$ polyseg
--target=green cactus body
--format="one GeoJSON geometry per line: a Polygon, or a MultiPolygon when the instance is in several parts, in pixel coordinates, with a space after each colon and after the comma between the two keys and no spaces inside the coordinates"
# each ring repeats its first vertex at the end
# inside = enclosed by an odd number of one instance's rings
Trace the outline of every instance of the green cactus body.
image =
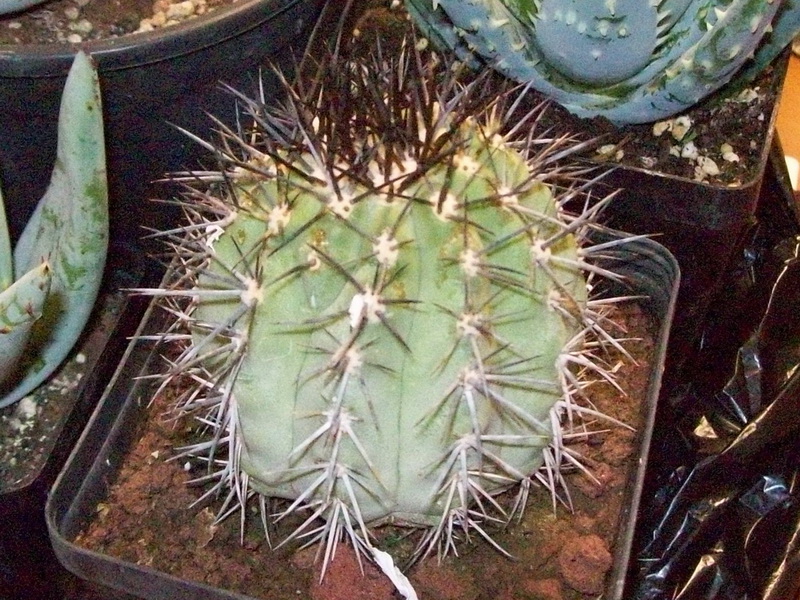
{"type": "Polygon", "coordinates": [[[248,100],[258,129],[244,136],[228,131],[218,151],[226,164],[223,172],[190,176],[212,181],[209,191],[197,190],[186,206],[191,221],[176,247],[177,268],[169,285],[145,292],[159,296],[181,325],[167,335],[184,347],[164,377],[184,382],[178,410],[199,413],[209,436],[184,451],[216,466],[203,480],[215,482],[207,494],[229,494],[225,507],[254,493],[287,501],[278,518],[297,512],[307,518],[291,537],[327,541],[326,558],[341,535],[372,551],[368,527],[390,522],[430,528],[420,544],[420,553],[450,549],[456,529],[486,534],[481,523],[492,510],[509,516],[493,496],[520,483],[524,498],[533,476],[554,488],[559,480],[557,466],[569,453],[561,448],[561,414],[590,411],[574,402],[582,386],[574,370],[604,372],[589,362],[584,344],[598,313],[588,296],[586,270],[605,274],[585,261],[593,248],[581,246],[594,213],[566,215],[561,203],[579,191],[563,192],[554,182],[572,170],[547,166],[583,146],[569,139],[514,142],[508,132],[515,117],[534,126],[537,113],[520,110],[518,92],[480,80],[467,85],[413,51],[397,62],[360,65],[333,60],[312,90],[289,87],[290,102],[278,110],[248,100]],[[230,152],[234,142],[244,152],[241,159],[230,152]]]}
{"type": "Polygon", "coordinates": [[[620,124],[656,121],[686,109],[729,82],[741,68],[754,75],[752,64],[762,68],[789,43],[800,28],[800,6],[793,0],[766,2],[762,0],[661,0],[653,3],[640,0],[542,0],[525,2],[510,0],[407,0],[408,10],[426,34],[439,44],[456,49],[462,58],[476,65],[483,60],[511,79],[527,82],[581,117],[603,116],[620,124]]]}
{"type": "Polygon", "coordinates": [[[18,276],[18,283],[34,291],[38,304],[34,304],[29,292],[25,312],[28,316],[25,327],[16,327],[6,333],[0,325],[0,355],[8,358],[0,370],[0,407],[8,406],[25,396],[46,379],[66,358],[87,322],[102,281],[108,241],[108,206],[102,112],[98,78],[91,60],[83,53],[78,53],[67,78],[59,114],[57,156],[50,183],[14,248],[12,261],[4,211],[0,210],[0,249],[5,254],[0,261],[0,323],[15,321],[14,311],[19,301],[20,285],[14,285],[3,291],[3,286],[18,276]]]}
{"type": "MultiPolygon", "coordinates": [[[[475,484],[489,491],[541,466],[542,452],[552,437],[549,412],[561,395],[556,361],[567,342],[578,333],[579,323],[569,322],[548,304],[563,293],[583,303],[586,283],[576,263],[576,245],[569,234],[540,253],[545,271],[532,258],[540,245],[560,231],[555,203],[548,187],[534,182],[519,154],[501,144],[493,148],[490,133],[469,122],[457,133],[460,140],[474,140],[449,163],[437,164],[399,198],[343,177],[336,183],[352,201],[330,202],[332,191],[324,182],[308,183],[314,171],[250,189],[243,185],[237,216],[214,245],[211,274],[200,280],[200,287],[214,289],[217,279],[235,271],[245,283],[241,298],[200,301],[194,317],[202,323],[227,323],[233,314],[244,310],[234,337],[247,345],[233,388],[242,440],[241,466],[254,489],[268,496],[298,498],[317,484],[314,499],[354,501],[365,521],[396,519],[433,524],[441,518],[450,483],[475,484]],[[506,207],[496,198],[498,185],[520,191],[506,207]],[[448,460],[462,451],[472,474],[466,475],[448,460]]],[[[206,329],[194,334],[200,345],[206,329]]]]}

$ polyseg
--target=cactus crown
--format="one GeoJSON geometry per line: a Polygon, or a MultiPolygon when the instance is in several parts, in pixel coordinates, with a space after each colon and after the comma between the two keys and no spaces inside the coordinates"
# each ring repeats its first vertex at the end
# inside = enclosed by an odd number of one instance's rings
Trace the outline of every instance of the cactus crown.
{"type": "Polygon", "coordinates": [[[586,242],[604,200],[576,215],[566,213],[564,203],[586,195],[586,172],[562,160],[586,145],[573,139],[537,137],[536,120],[544,107],[524,108],[525,93],[489,74],[463,83],[452,68],[409,44],[399,58],[385,59],[378,53],[367,64],[329,56],[309,83],[285,84],[288,98],[280,109],[242,97],[255,125],[240,132],[223,127],[219,144],[204,143],[223,162],[220,171],[186,174],[191,185],[185,205],[189,222],[181,232],[169,232],[176,268],[164,289],[143,290],[158,297],[178,321],[166,335],[183,349],[170,363],[162,382],[189,381],[177,401],[178,412],[199,414],[208,435],[183,452],[209,465],[207,496],[225,495],[222,515],[251,496],[286,499],[276,519],[302,513],[302,523],[289,538],[323,542],[326,565],[338,539],[346,536],[367,555],[376,557],[368,527],[388,522],[428,528],[417,553],[448,552],[461,531],[488,537],[483,521],[494,511],[506,517],[514,513],[494,499],[499,492],[520,485],[519,509],[533,480],[558,490],[560,463],[577,461],[563,445],[562,415],[596,414],[579,400],[587,377],[614,378],[590,357],[606,343],[619,344],[603,327],[607,303],[588,298],[587,286],[595,276],[614,276],[589,260],[606,249],[586,242]]]}

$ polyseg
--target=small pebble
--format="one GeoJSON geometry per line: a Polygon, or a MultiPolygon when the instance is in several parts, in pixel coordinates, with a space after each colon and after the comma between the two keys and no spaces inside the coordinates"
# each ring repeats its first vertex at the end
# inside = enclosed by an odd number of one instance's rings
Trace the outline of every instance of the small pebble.
{"type": "Polygon", "coordinates": [[[195,7],[191,0],[186,0],[170,5],[166,12],[167,18],[172,19],[180,19],[188,17],[194,14],[195,10],[195,7]]]}
{"type": "Polygon", "coordinates": [[[720,149],[723,159],[728,162],[739,162],[740,158],[734,151],[732,146],[727,143],[723,143],[720,149]]]}
{"type": "Polygon", "coordinates": [[[17,416],[23,419],[29,419],[35,416],[37,412],[37,404],[33,396],[26,396],[20,400],[15,410],[17,416]]]}
{"type": "Polygon", "coordinates": [[[716,162],[712,159],[704,156],[700,156],[697,160],[699,167],[705,175],[715,176],[720,174],[720,170],[716,162]]]}
{"type": "Polygon", "coordinates": [[[681,157],[686,158],[693,159],[697,159],[699,155],[699,151],[694,143],[690,141],[683,145],[681,149],[681,157]]]}
{"type": "Polygon", "coordinates": [[[740,102],[749,103],[756,99],[759,96],[756,90],[748,88],[739,93],[735,100],[740,102]]]}
{"type": "Polygon", "coordinates": [[[91,32],[93,28],[92,23],[86,19],[82,19],[78,21],[73,23],[69,23],[68,27],[72,31],[82,34],[87,34],[91,32]]]}
{"type": "Polygon", "coordinates": [[[614,144],[608,144],[600,147],[596,150],[596,155],[601,159],[605,160],[609,160],[614,159],[618,161],[622,159],[624,155],[624,151],[620,149],[614,144]]]}
{"type": "Polygon", "coordinates": [[[167,19],[165,12],[161,11],[156,11],[153,15],[149,20],[150,24],[154,27],[162,26],[166,23],[167,19]]]}
{"type": "Polygon", "coordinates": [[[692,126],[692,121],[688,116],[684,115],[674,119],[671,129],[672,137],[677,141],[682,141],[692,126]]]}
{"type": "Polygon", "coordinates": [[[641,162],[644,167],[649,169],[653,168],[656,164],[657,163],[657,159],[653,157],[643,156],[639,158],[641,162]]]}
{"type": "Polygon", "coordinates": [[[72,33],[65,38],[67,42],[75,44],[83,42],[83,38],[80,34],[76,33],[72,33]]]}
{"type": "Polygon", "coordinates": [[[654,136],[659,137],[665,132],[670,130],[672,125],[671,121],[666,120],[657,122],[653,125],[652,132],[654,136]]]}
{"type": "Polygon", "coordinates": [[[74,6],[70,6],[64,9],[64,14],[68,20],[72,21],[76,21],[80,15],[80,11],[78,7],[74,6]]]}

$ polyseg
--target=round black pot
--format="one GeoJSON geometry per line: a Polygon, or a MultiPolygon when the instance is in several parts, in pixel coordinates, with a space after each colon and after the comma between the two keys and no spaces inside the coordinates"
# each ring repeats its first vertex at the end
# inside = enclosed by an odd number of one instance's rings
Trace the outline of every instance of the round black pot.
{"type": "Polygon", "coordinates": [[[246,93],[255,93],[259,70],[263,68],[266,94],[272,93],[274,77],[268,67],[271,63],[290,68],[293,54],[300,54],[310,26],[319,13],[324,0],[242,0],[234,5],[162,30],[76,45],[0,45],[0,180],[3,186],[12,240],[16,240],[46,187],[54,159],[58,108],[64,81],[77,49],[90,52],[98,66],[103,96],[111,208],[112,243],[139,240],[142,225],[159,226],[153,203],[147,201],[150,182],[167,172],[193,167],[199,156],[208,153],[175,129],[174,124],[207,138],[212,124],[206,112],[230,123],[234,118],[234,97],[220,86],[221,81],[246,93]]]}
{"type": "MultiPolygon", "coordinates": [[[[174,127],[179,126],[208,139],[214,126],[209,114],[232,126],[235,122],[235,97],[221,86],[221,82],[247,93],[257,93],[260,78],[267,99],[278,89],[271,65],[289,69],[299,56],[325,0],[239,0],[238,4],[163,30],[74,46],[66,45],[0,45],[0,178],[13,242],[17,239],[48,184],[55,157],[58,110],[64,82],[78,48],[91,53],[98,66],[103,97],[109,190],[111,233],[105,286],[110,293],[161,279],[155,262],[145,257],[149,249],[141,239],[147,228],[165,229],[174,216],[168,204],[147,201],[149,197],[168,198],[173,190],[152,187],[152,181],[171,171],[197,168],[199,158],[209,153],[174,127]]],[[[95,369],[62,430],[52,432],[58,441],[46,440],[48,456],[43,467],[20,484],[0,491],[0,599],[62,599],[64,574],[52,554],[44,522],[44,503],[49,489],[103,391],[131,332],[97,319],[84,335],[84,342],[103,350],[102,369],[95,369]],[[104,342],[99,343],[92,329],[109,329],[97,333],[104,342]]],[[[146,305],[133,303],[119,321],[137,324],[146,305]]]]}

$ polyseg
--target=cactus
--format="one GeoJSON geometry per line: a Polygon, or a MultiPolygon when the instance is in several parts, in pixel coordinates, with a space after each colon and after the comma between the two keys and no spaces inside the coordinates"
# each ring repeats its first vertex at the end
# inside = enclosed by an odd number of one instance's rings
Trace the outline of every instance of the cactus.
{"type": "Polygon", "coordinates": [[[427,528],[416,554],[448,553],[461,533],[491,538],[486,525],[493,511],[507,518],[522,506],[533,479],[550,487],[554,500],[562,482],[558,466],[579,462],[563,444],[562,417],[599,416],[580,399],[587,377],[614,379],[602,366],[602,345],[615,344],[605,313],[614,302],[590,298],[586,288],[596,276],[615,276],[590,260],[609,247],[585,243],[606,198],[576,216],[565,212],[563,203],[583,197],[591,181],[576,163],[559,163],[589,145],[568,137],[550,139],[520,132],[535,125],[543,107],[523,108],[524,93],[489,73],[465,83],[414,45],[393,59],[354,64],[336,56],[322,63],[312,85],[286,83],[288,99],[279,109],[241,96],[256,125],[242,132],[226,129],[216,145],[196,138],[223,162],[220,171],[187,173],[186,226],[166,233],[174,254],[174,271],[162,287],[140,291],[155,296],[174,318],[162,336],[180,347],[168,360],[159,388],[179,389],[175,412],[199,417],[204,435],[182,452],[208,465],[206,498],[223,495],[223,517],[257,495],[266,514],[265,497],[286,500],[276,520],[301,514],[301,525],[287,538],[322,543],[325,567],[341,537],[381,564],[386,557],[373,546],[369,528],[389,522],[427,528]],[[517,507],[503,507],[494,496],[519,485],[517,507]]]}
{"type": "Polygon", "coordinates": [[[741,70],[752,78],[786,47],[800,30],[800,4],[795,0],[550,0],[519,1],[505,0],[406,0],[407,8],[423,31],[438,45],[455,49],[460,57],[471,64],[486,63],[512,79],[527,83],[581,117],[603,116],[618,124],[641,123],[659,120],[689,108],[731,80],[741,70]]]}
{"type": "Polygon", "coordinates": [[[13,255],[1,195],[0,200],[0,408],[12,404],[43,382],[60,364],[72,348],[88,319],[101,283],[108,241],[108,208],[102,114],[97,74],[88,56],[78,53],[67,77],[59,113],[57,155],[49,186],[16,244],[13,255]]]}

